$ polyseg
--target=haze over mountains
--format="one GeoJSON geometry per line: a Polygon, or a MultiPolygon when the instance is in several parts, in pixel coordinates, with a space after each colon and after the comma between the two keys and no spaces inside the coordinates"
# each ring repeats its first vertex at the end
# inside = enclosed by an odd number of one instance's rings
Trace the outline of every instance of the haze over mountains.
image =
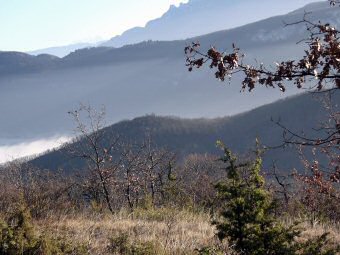
{"type": "Polygon", "coordinates": [[[35,55],[48,54],[63,57],[77,49],[99,46],[118,47],[150,40],[159,41],[180,40],[221,30],[232,28],[250,23],[273,16],[285,14],[315,0],[288,0],[284,1],[274,0],[263,0],[259,1],[249,0],[189,0],[189,3],[181,4],[177,7],[172,5],[168,11],[159,18],[148,22],[144,27],[134,27],[124,32],[123,34],[115,36],[106,42],[76,44],[32,51],[28,53],[35,55]]]}
{"type": "Polygon", "coordinates": [[[48,54],[53,55],[59,57],[63,57],[74,51],[78,49],[93,47],[95,47],[99,44],[97,43],[77,43],[73,44],[65,46],[60,46],[52,47],[44,49],[36,50],[28,52],[26,53],[33,55],[48,54]]]}
{"type": "MultiPolygon", "coordinates": [[[[63,58],[47,55],[34,56],[17,52],[0,52],[0,115],[2,119],[0,127],[0,147],[54,137],[68,137],[72,135],[73,124],[66,112],[77,107],[81,102],[95,107],[106,105],[108,124],[152,113],[159,115],[171,115],[185,118],[216,117],[237,114],[298,92],[290,87],[284,95],[277,90],[261,88],[251,93],[240,93],[240,80],[236,77],[231,84],[216,82],[211,71],[206,69],[189,73],[185,66],[184,46],[191,41],[200,41],[203,48],[208,48],[211,44],[226,50],[234,42],[247,53],[247,59],[251,62],[255,58],[270,64],[282,58],[296,58],[302,51],[297,49],[296,42],[306,36],[304,26],[293,26],[284,28],[282,21],[290,22],[300,20],[304,12],[302,9],[292,13],[267,19],[240,27],[184,40],[170,41],[153,41],[130,45],[120,48],[102,47],[79,50],[63,58]]],[[[310,20],[324,20],[340,25],[340,8],[330,8],[327,2],[309,6],[308,10],[314,10],[310,20]]]]}

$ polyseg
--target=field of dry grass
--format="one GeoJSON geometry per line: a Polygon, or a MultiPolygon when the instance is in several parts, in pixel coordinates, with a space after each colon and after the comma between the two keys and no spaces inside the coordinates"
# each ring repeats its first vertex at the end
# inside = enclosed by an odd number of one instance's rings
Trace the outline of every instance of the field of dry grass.
{"type": "Polygon", "coordinates": [[[204,213],[192,213],[185,211],[178,211],[166,209],[159,210],[137,211],[133,215],[123,211],[115,215],[103,215],[99,214],[95,215],[68,215],[56,217],[49,217],[41,221],[37,221],[35,225],[39,227],[40,232],[47,232],[55,237],[58,236],[71,240],[75,243],[80,243],[86,245],[89,249],[90,254],[112,254],[108,248],[110,245],[110,239],[119,237],[124,235],[128,236],[129,240],[132,244],[145,243],[152,243],[157,249],[157,254],[193,254],[196,248],[212,245],[217,241],[214,235],[214,229],[211,225],[209,215],[204,213]]]}
{"type": "Polygon", "coordinates": [[[332,224],[328,223],[326,224],[320,223],[316,223],[312,226],[308,223],[302,223],[301,226],[302,228],[306,229],[303,233],[301,237],[302,240],[305,241],[314,237],[320,236],[325,233],[329,233],[329,243],[332,244],[340,244],[340,225],[338,224],[332,224]]]}
{"type": "MultiPolygon", "coordinates": [[[[152,243],[156,250],[156,254],[166,255],[175,254],[196,254],[194,249],[210,246],[217,245],[218,241],[214,234],[215,230],[211,224],[211,220],[208,214],[201,212],[197,213],[167,209],[159,209],[157,210],[137,211],[133,214],[122,211],[114,215],[92,214],[67,214],[59,216],[51,216],[34,223],[38,227],[40,232],[48,233],[56,237],[62,237],[67,239],[74,243],[85,245],[89,250],[89,254],[115,254],[109,248],[112,244],[111,239],[127,236],[131,244],[139,244],[152,243]]],[[[301,239],[307,240],[311,237],[318,236],[329,231],[332,243],[340,243],[340,225],[323,224],[317,223],[313,226],[303,222],[301,226],[307,230],[303,232],[301,239]]]]}

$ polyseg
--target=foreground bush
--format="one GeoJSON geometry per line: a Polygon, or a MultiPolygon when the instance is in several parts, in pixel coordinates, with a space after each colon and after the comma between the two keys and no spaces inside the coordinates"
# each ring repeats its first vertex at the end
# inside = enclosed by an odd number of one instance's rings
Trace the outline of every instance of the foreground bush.
{"type": "Polygon", "coordinates": [[[30,213],[25,209],[21,209],[6,221],[0,221],[0,254],[5,255],[15,255],[19,254],[24,255],[79,255],[88,254],[86,247],[81,245],[75,246],[71,243],[62,239],[53,239],[43,235],[39,235],[35,230],[32,222],[30,213]]]}

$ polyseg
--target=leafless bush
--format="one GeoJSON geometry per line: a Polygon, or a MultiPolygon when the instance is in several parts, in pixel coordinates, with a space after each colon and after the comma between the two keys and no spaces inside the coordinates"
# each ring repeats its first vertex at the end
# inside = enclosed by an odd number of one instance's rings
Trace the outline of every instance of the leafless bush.
{"type": "Polygon", "coordinates": [[[74,188],[75,184],[72,179],[68,178],[59,172],[51,172],[46,170],[42,170],[24,163],[12,162],[0,169],[0,178],[1,182],[0,193],[0,211],[4,213],[10,213],[20,206],[25,206],[29,209],[33,217],[41,217],[46,215],[49,213],[55,213],[56,211],[74,207],[71,203],[72,199],[72,189],[74,188]]]}

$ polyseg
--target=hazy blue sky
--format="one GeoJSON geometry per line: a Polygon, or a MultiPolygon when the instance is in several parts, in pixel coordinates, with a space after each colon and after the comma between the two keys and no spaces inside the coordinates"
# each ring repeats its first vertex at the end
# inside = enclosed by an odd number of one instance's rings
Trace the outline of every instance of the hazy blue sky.
{"type": "Polygon", "coordinates": [[[0,0],[0,31],[1,35],[0,44],[0,50],[12,50],[25,51],[79,42],[97,41],[101,39],[107,39],[123,32],[129,28],[136,26],[144,26],[147,21],[159,17],[168,9],[171,4],[179,4],[188,0],[0,0]]]}

